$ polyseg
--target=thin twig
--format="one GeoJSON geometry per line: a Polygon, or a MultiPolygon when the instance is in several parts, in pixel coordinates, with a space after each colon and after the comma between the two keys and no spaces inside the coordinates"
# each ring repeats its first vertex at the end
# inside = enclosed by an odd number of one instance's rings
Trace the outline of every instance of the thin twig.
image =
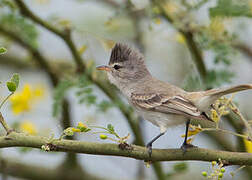
{"type": "Polygon", "coordinates": [[[6,122],[3,117],[1,111],[0,113],[0,122],[6,131],[8,135],[12,130],[11,129],[6,122]]]}
{"type": "Polygon", "coordinates": [[[76,68],[78,72],[84,72],[85,70],[85,65],[78,51],[73,42],[71,35],[71,30],[70,29],[66,29],[62,31],[56,28],[45,21],[43,20],[32,12],[26,5],[23,1],[24,0],[15,0],[15,1],[18,6],[20,10],[21,14],[37,23],[38,24],[50,31],[54,33],[62,39],[66,44],[70,50],[73,56],[77,66],[76,68]]]}
{"type": "Polygon", "coordinates": [[[249,140],[249,136],[237,133],[231,131],[218,128],[202,128],[202,131],[217,131],[225,133],[234,135],[235,136],[243,138],[249,140]]]}
{"type": "Polygon", "coordinates": [[[185,30],[176,26],[175,23],[174,19],[166,13],[165,7],[163,5],[163,1],[156,0],[152,0],[153,4],[157,6],[161,11],[161,15],[169,22],[174,25],[178,32],[180,32],[185,38],[187,46],[190,51],[192,56],[192,60],[193,60],[199,73],[201,78],[202,78],[203,82],[205,82],[207,75],[207,70],[205,65],[204,62],[201,50],[198,47],[195,41],[194,40],[194,34],[189,30],[185,30]]]}
{"type": "Polygon", "coordinates": [[[246,120],[237,107],[233,102],[230,102],[233,108],[232,107],[232,111],[236,114],[237,114],[240,119],[244,124],[247,130],[249,135],[249,138],[252,142],[252,128],[247,120],[246,120]]]}
{"type": "Polygon", "coordinates": [[[1,102],[0,106],[0,110],[2,107],[5,103],[14,93],[12,92],[1,102]]]}

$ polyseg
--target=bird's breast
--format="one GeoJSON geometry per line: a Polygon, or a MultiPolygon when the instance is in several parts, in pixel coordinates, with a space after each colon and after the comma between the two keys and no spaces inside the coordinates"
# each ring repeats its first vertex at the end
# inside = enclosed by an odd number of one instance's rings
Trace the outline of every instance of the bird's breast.
{"type": "Polygon", "coordinates": [[[180,115],[170,114],[172,113],[166,114],[158,112],[149,111],[137,108],[136,111],[136,112],[146,120],[157,126],[161,129],[166,129],[172,126],[174,126],[179,125],[185,123],[186,119],[186,118],[180,115]]]}

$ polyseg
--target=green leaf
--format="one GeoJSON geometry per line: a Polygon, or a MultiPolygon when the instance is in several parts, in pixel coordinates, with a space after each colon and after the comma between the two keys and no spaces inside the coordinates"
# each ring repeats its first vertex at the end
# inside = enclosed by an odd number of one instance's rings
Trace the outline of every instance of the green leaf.
{"type": "Polygon", "coordinates": [[[14,34],[18,35],[22,40],[23,41],[27,43],[31,46],[35,48],[39,47],[38,46],[37,42],[38,34],[36,27],[33,22],[27,19],[17,13],[2,13],[0,17],[0,26],[6,30],[9,31],[14,34]]]}
{"type": "Polygon", "coordinates": [[[82,132],[87,132],[91,130],[90,128],[83,126],[78,125],[76,128],[80,130],[82,132]]]}
{"type": "Polygon", "coordinates": [[[10,92],[15,92],[19,85],[19,75],[15,73],[15,75],[14,73],[11,79],[11,80],[6,83],[7,87],[10,92]]]}
{"type": "Polygon", "coordinates": [[[244,16],[251,17],[252,15],[248,1],[240,0],[218,0],[216,7],[211,8],[209,9],[210,17],[221,16],[226,16],[224,17],[232,16],[236,17],[240,16],[244,16]]]}
{"type": "Polygon", "coordinates": [[[112,107],[116,106],[115,105],[115,104],[109,101],[104,100],[97,105],[98,106],[98,110],[104,112],[105,112],[112,107]]]}
{"type": "Polygon", "coordinates": [[[3,47],[0,47],[0,55],[3,54],[5,54],[7,51],[7,49],[3,47]]]}
{"type": "Polygon", "coordinates": [[[224,70],[212,70],[207,73],[206,82],[207,88],[210,88],[217,87],[223,84],[224,83],[230,83],[232,78],[234,77],[234,73],[223,69],[224,70]]]}
{"type": "Polygon", "coordinates": [[[107,127],[107,129],[110,130],[108,131],[113,133],[114,131],[115,133],[114,128],[112,124],[108,124],[107,127]]]}
{"type": "Polygon", "coordinates": [[[183,89],[185,89],[187,91],[194,91],[203,89],[203,85],[199,75],[195,74],[191,74],[191,75],[189,74],[185,80],[185,82],[183,84],[183,89]]]}
{"type": "Polygon", "coordinates": [[[54,94],[53,99],[54,99],[53,106],[53,115],[54,117],[58,116],[62,109],[62,102],[64,98],[65,94],[70,88],[75,87],[73,86],[77,84],[76,83],[70,80],[63,80],[65,81],[61,81],[54,90],[54,94]]]}
{"type": "Polygon", "coordinates": [[[19,79],[20,81],[19,74],[15,73],[14,73],[11,79],[11,82],[15,83],[16,87],[17,89],[19,85],[19,79]]]}
{"type": "Polygon", "coordinates": [[[9,91],[11,92],[15,92],[16,91],[16,87],[15,83],[11,82],[7,82],[6,84],[9,91]]]}

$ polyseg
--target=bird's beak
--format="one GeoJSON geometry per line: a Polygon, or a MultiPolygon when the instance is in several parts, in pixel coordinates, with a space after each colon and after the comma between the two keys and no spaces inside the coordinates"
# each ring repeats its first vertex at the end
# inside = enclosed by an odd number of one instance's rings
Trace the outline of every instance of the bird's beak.
{"type": "Polygon", "coordinates": [[[108,66],[99,66],[95,68],[98,70],[111,71],[111,68],[108,66]]]}

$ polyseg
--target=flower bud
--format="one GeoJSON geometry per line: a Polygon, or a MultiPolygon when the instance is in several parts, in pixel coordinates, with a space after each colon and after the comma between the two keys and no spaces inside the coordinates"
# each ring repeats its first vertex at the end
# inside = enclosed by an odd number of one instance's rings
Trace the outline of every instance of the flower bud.
{"type": "Polygon", "coordinates": [[[221,168],[220,171],[222,173],[226,172],[225,171],[225,168],[221,168]]]}
{"type": "Polygon", "coordinates": [[[208,172],[204,171],[202,172],[202,176],[207,177],[207,173],[208,172]]]}
{"type": "Polygon", "coordinates": [[[107,139],[107,135],[103,134],[100,134],[100,139],[104,140],[107,139]]]}

